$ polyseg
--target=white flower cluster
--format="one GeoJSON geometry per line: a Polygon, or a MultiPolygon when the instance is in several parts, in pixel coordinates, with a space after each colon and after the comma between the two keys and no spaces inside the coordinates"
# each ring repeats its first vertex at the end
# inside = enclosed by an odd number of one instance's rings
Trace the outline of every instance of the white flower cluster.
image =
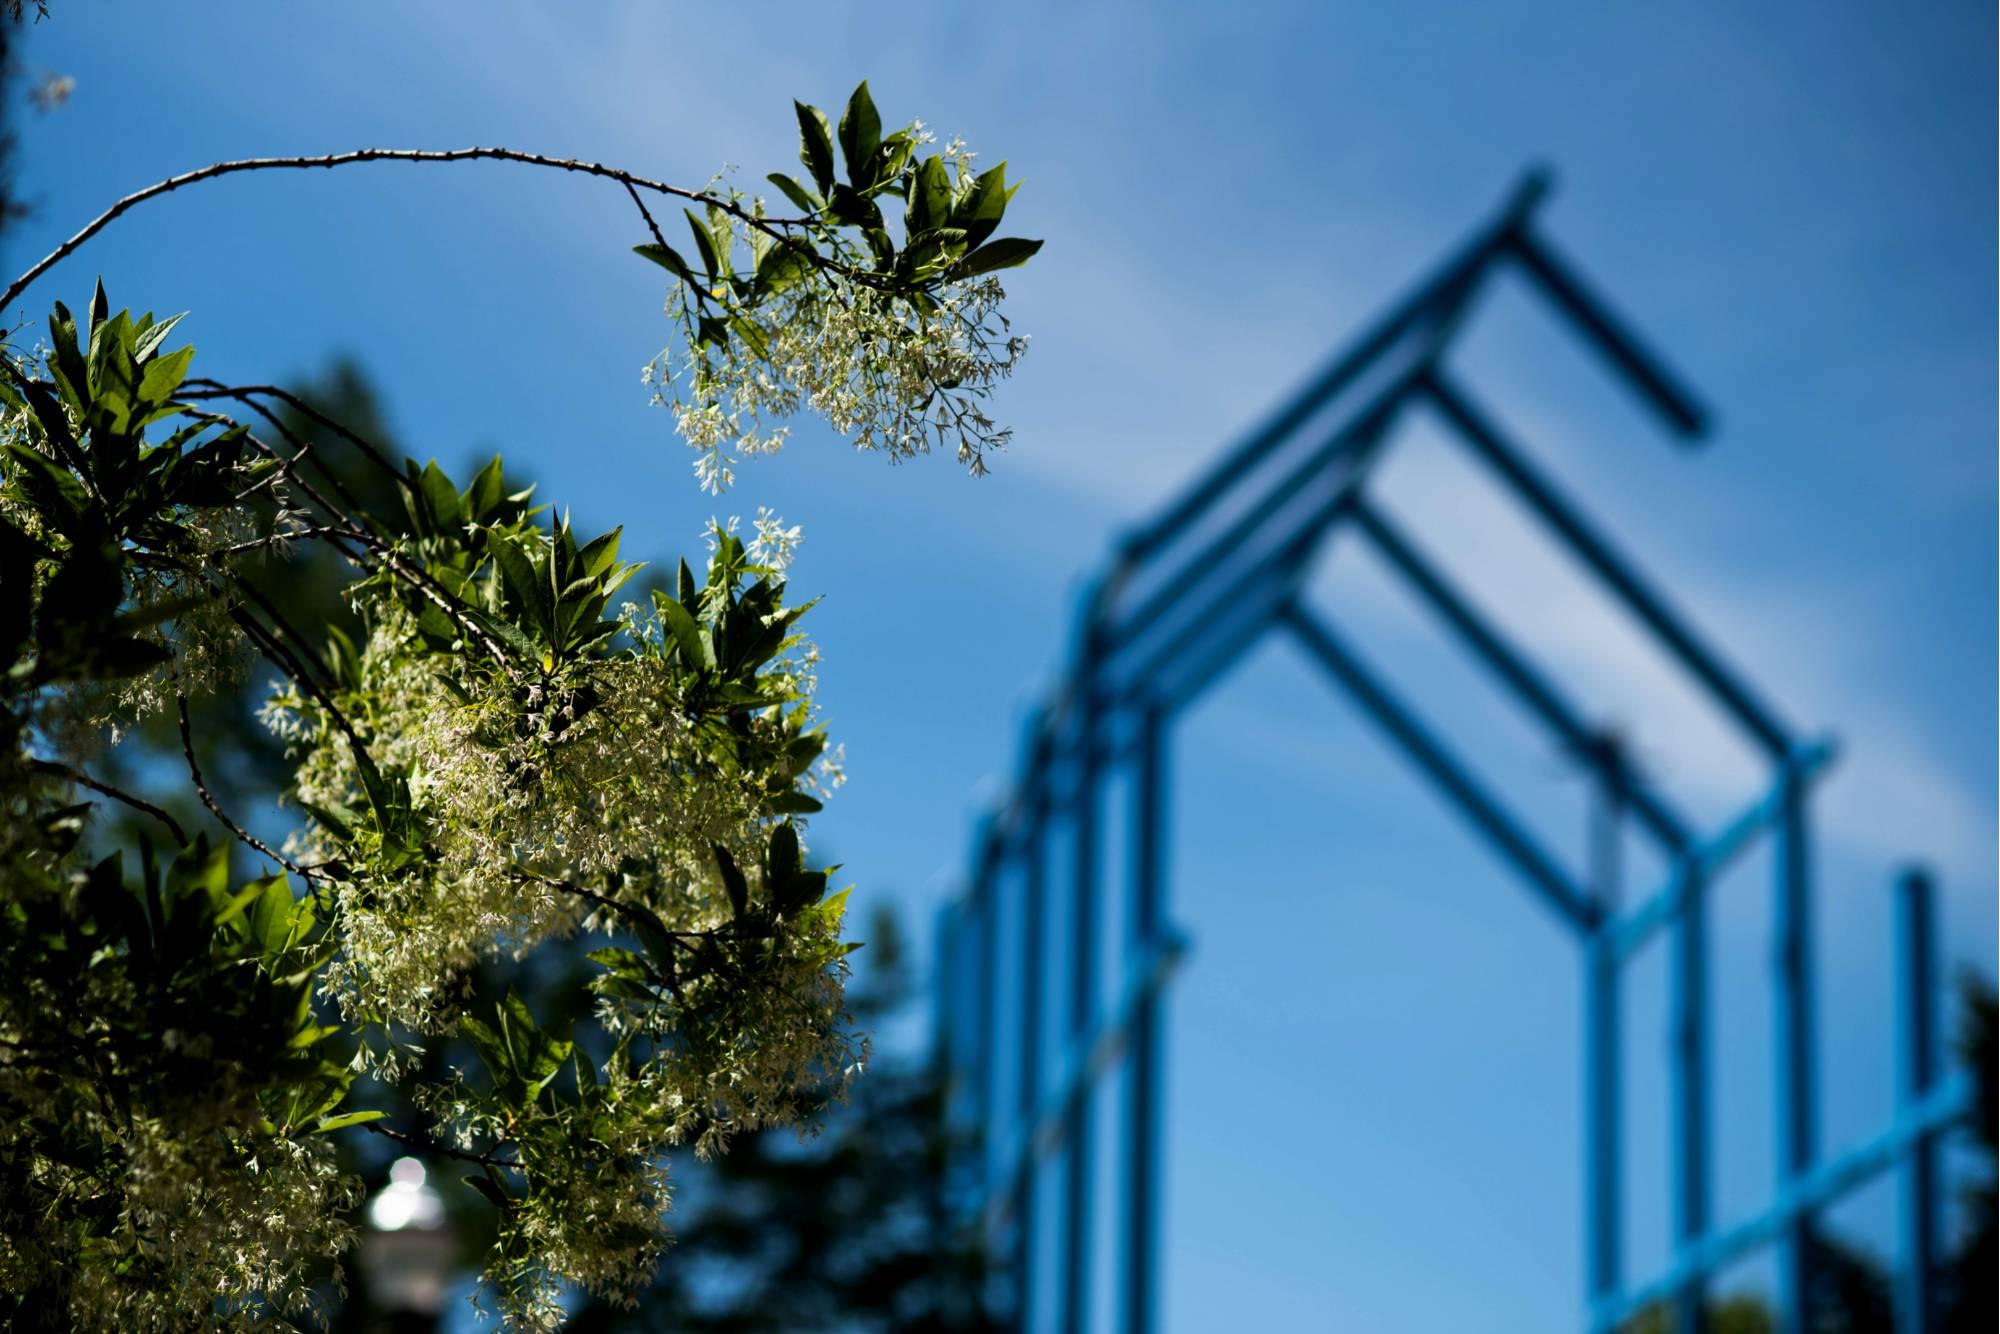
{"type": "MultiPolygon", "coordinates": [[[[423,853],[392,866],[363,838],[319,824],[291,846],[301,861],[349,861],[332,890],[340,949],[323,978],[346,1015],[380,1033],[453,1034],[467,1022],[465,983],[477,961],[579,931],[628,932],[633,908],[652,915],[680,961],[676,976],[652,994],[602,993],[595,1015],[619,1052],[565,1093],[520,1100],[459,1074],[411,1092],[460,1150],[503,1144],[533,1186],[498,1217],[501,1239],[487,1271],[511,1322],[528,1329],[556,1328],[563,1283],[628,1302],[648,1279],[668,1236],[663,1215],[670,1199],[663,1151],[684,1143],[711,1154],[742,1130],[797,1121],[819,1100],[839,1094],[865,1061],[865,1044],[845,1010],[840,898],[765,918],[753,937],[724,880],[716,848],[746,870],[754,903],[776,902],[762,878],[772,795],[796,781],[821,792],[839,781],[839,754],[822,760],[818,779],[785,760],[809,707],[813,651],[802,639],[758,670],[757,690],[800,704],[737,714],[729,724],[745,759],[716,762],[714,723],[688,709],[689,672],[670,657],[676,637],[651,613],[628,607],[623,624],[633,645],[533,682],[479,672],[424,647],[413,617],[385,599],[340,706],[378,770],[401,781],[425,832],[423,853]]],[[[267,721],[301,753],[296,789],[302,802],[356,828],[367,824],[368,786],[347,738],[312,700],[287,687],[266,706],[267,721]]],[[[800,533],[765,509],[755,522],[761,569],[783,564],[800,533]]],[[[363,1045],[362,1063],[387,1079],[407,1076],[410,1050],[383,1039],[363,1045]]]]}
{"type": "MultiPolygon", "coordinates": [[[[765,338],[762,355],[735,338],[726,349],[667,349],[648,367],[643,378],[657,387],[653,400],[673,410],[676,430],[699,454],[694,469],[702,489],[715,494],[733,484],[738,457],[775,452],[790,434],[781,420],[809,410],[862,450],[879,451],[896,460],[947,448],[976,476],[986,472],[985,452],[1006,447],[1012,432],[993,423],[981,406],[994,384],[1010,375],[1028,346],[1027,337],[1013,334],[999,310],[1005,291],[992,275],[945,285],[933,294],[935,310],[925,315],[903,298],[869,285],[819,272],[770,299],[755,312],[765,338]]],[[[687,310],[688,296],[679,290],[668,301],[669,312],[687,310]]]]}
{"type": "MultiPolygon", "coordinates": [[[[439,682],[440,659],[419,651],[409,617],[389,610],[375,629],[362,656],[366,704],[356,725],[380,769],[407,774],[410,798],[430,830],[432,857],[419,873],[342,884],[337,891],[345,948],[330,969],[329,984],[349,1015],[434,1032],[453,1021],[461,976],[484,954],[525,952],[549,936],[605,923],[601,907],[550,882],[601,886],[611,880],[674,928],[705,929],[725,907],[716,880],[711,846],[752,847],[768,774],[725,773],[702,763],[690,744],[690,726],[659,656],[627,653],[593,663],[563,689],[469,679],[455,692],[439,682]],[[578,692],[586,683],[596,702],[579,716],[578,692]]],[[[303,759],[296,779],[301,799],[324,809],[365,809],[367,799],[352,751],[338,734],[324,733],[303,759]]],[[[296,740],[318,724],[307,702],[288,688],[266,710],[267,721],[296,740]]],[[[298,839],[294,849],[304,856],[334,857],[338,849],[323,830],[298,839]]],[[[657,644],[658,626],[640,632],[657,644]]]]}

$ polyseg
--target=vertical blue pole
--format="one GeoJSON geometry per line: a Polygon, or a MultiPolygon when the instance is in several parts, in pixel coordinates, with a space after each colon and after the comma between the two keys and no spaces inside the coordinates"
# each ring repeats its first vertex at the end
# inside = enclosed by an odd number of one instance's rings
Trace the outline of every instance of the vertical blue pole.
{"type": "MultiPolygon", "coordinates": [[[[1776,883],[1774,887],[1773,956],[1776,1118],[1775,1135],[1777,1183],[1780,1195],[1810,1168],[1817,1153],[1813,1090],[1813,998],[1810,927],[1810,871],[1805,782],[1789,759],[1781,768],[1781,796],[1776,835],[1776,883]]],[[[1778,1242],[1777,1303],[1782,1334],[1806,1334],[1811,1325],[1812,1221],[1803,1215],[1788,1224],[1778,1242]]]]}
{"type": "MultiPolygon", "coordinates": [[[[1070,1050],[1081,1052],[1090,1035],[1095,1008],[1095,966],[1097,911],[1097,822],[1099,767],[1099,693],[1096,679],[1097,633],[1094,620],[1087,632],[1078,675],[1078,712],[1073,804],[1075,859],[1072,891],[1071,964],[1068,1025],[1070,1050]]],[[[1087,1077],[1078,1081],[1066,1112],[1063,1200],[1064,1257],[1061,1334],[1082,1334],[1087,1327],[1092,1261],[1092,1214],[1090,1196],[1093,1183],[1091,1117],[1094,1081],[1087,1077]]]]}
{"type": "MultiPolygon", "coordinates": [[[[1126,1172],[1124,1334],[1154,1334],[1157,1322],[1156,1277],[1160,1226],[1161,1066],[1161,1024],[1158,993],[1149,988],[1138,1006],[1131,1035],[1126,1172]]],[[[1135,795],[1133,861],[1126,956],[1135,962],[1151,958],[1162,933],[1167,780],[1162,717],[1149,705],[1141,718],[1135,795]]]]}
{"type": "MultiPolygon", "coordinates": [[[[1045,900],[1046,896],[1044,840],[1046,807],[1042,783],[1032,785],[1021,854],[1023,861],[1023,898],[1021,948],[1022,993],[1017,1125],[1032,1135],[1041,1092],[1041,1042],[1044,956],[1046,949],[1045,900]]],[[[1017,1334],[1031,1334],[1034,1324],[1035,1288],[1035,1257],[1036,1155],[1031,1152],[1023,1157],[1019,1182],[1008,1183],[1015,1191],[1014,1275],[1016,1298],[1015,1327],[1017,1334]]]]}
{"type": "Polygon", "coordinates": [[[982,1155],[981,1198],[989,1198],[996,1186],[1003,1189],[1006,1183],[996,1183],[993,1178],[994,1148],[1006,1139],[998,1130],[1004,1122],[998,1102],[1000,1057],[996,1038],[999,989],[1000,891],[1000,858],[984,859],[977,888],[973,926],[978,932],[976,1019],[977,1024],[979,1139],[976,1149],[982,1155]]]}
{"type": "MultiPolygon", "coordinates": [[[[1899,1103],[1906,1116],[1929,1091],[1936,1077],[1935,1056],[1934,922],[1932,885],[1926,872],[1912,869],[1899,880],[1897,896],[1897,966],[1900,1039],[1898,1065],[1899,1103]]],[[[1937,1257],[1937,1146],[1934,1134],[1923,1134],[1910,1145],[1901,1165],[1900,1263],[1896,1280],[1896,1328],[1899,1334],[1932,1334],[1937,1327],[1933,1291],[1937,1257]]]]}
{"type": "MultiPolygon", "coordinates": [[[[1673,1044],[1675,1171],[1674,1193],[1676,1249],[1685,1256],[1707,1230],[1709,1201],[1705,901],[1706,887],[1691,857],[1682,860],[1683,891],[1674,941],[1673,976],[1673,1044]]],[[[1691,1272],[1675,1298],[1675,1327],[1677,1334],[1703,1334],[1706,1274],[1691,1272]]]]}
{"type": "Polygon", "coordinates": [[[951,959],[956,950],[970,895],[945,903],[934,920],[932,954],[933,1013],[936,1017],[936,1040],[933,1054],[940,1076],[946,1080],[947,1112],[962,1059],[958,1035],[959,1011],[956,1000],[951,959]]]}
{"type": "MultiPolygon", "coordinates": [[[[1621,1162],[1620,1113],[1622,1079],[1619,957],[1612,941],[1611,923],[1615,920],[1620,888],[1619,809],[1617,792],[1607,784],[1592,817],[1592,891],[1603,918],[1587,939],[1585,950],[1585,1029],[1587,1300],[1592,1313],[1621,1286],[1621,1162]]],[[[1598,1333],[1604,1330],[1594,1313],[1589,1326],[1598,1333]]]]}

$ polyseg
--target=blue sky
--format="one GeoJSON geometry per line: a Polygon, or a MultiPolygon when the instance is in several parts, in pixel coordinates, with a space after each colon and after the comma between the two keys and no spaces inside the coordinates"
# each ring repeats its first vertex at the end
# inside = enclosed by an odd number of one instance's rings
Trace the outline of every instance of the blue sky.
{"type": "MultiPolygon", "coordinates": [[[[586,525],[624,524],[635,557],[695,549],[703,518],[770,505],[807,530],[796,581],[822,593],[823,695],[854,775],[817,834],[873,895],[928,910],[951,889],[976,806],[1003,782],[1022,708],[1057,665],[1071,594],[1116,532],[1158,504],[1494,206],[1530,161],[1560,173],[1545,228],[1717,408],[1710,447],[1672,449],[1518,291],[1491,303],[1459,364],[1488,400],[1802,731],[1838,734],[1845,756],[1818,804],[1825,1137],[1834,1146],[1875,1130],[1890,1109],[1888,879],[1908,855],[1939,869],[1952,957],[1993,971],[1995,879],[1994,12],[1982,4],[1446,4],[863,6],[118,6],[74,0],[23,43],[24,62],[76,77],[67,107],[19,116],[21,185],[37,213],[8,237],[7,268],[20,268],[125,190],[224,156],[502,143],[696,183],[728,160],[752,180],[794,161],[791,96],[833,107],[865,75],[892,121],[918,114],[1026,180],[1008,222],[1050,244],[1008,287],[1034,349],[998,402],[1017,443],[977,484],[941,458],[892,469],[803,423],[783,457],[743,468],[733,495],[711,503],[637,374],[668,334],[629,205],[614,187],[493,166],[228,180],[144,207],[31,293],[80,302],[101,270],[115,302],[179,311],[209,373],[241,382],[301,376],[348,350],[381,382],[404,440],[449,462],[500,446],[586,525]]],[[[1271,645],[1212,695],[1177,737],[1176,913],[1196,943],[1172,1004],[1168,1328],[1548,1329],[1567,1323],[1580,1293],[1576,959],[1551,922],[1288,647],[1271,645]]],[[[1713,821],[1755,794],[1755,766],[1441,444],[1418,433],[1382,475],[1382,497],[1599,715],[1626,724],[1670,791],[1713,821]]],[[[1550,754],[1365,564],[1335,556],[1313,591],[1569,850],[1581,810],[1550,754]]],[[[1770,1176],[1763,965],[1768,863],[1755,857],[1718,890],[1720,1213],[1758,1206],[1770,1176]]],[[[1663,969],[1649,957],[1630,990],[1633,1271],[1664,1257],[1663,969]]],[[[1867,1236],[1886,1220],[1881,1191],[1849,1211],[1867,1236]]]]}

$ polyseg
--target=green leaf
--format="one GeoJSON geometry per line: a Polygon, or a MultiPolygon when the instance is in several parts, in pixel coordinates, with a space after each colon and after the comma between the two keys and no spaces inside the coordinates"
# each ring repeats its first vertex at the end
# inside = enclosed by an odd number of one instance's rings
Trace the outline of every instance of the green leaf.
{"type": "Polygon", "coordinates": [[[731,903],[735,918],[742,919],[748,915],[749,895],[747,881],[727,848],[720,844],[711,844],[725,890],[731,903]]]}
{"type": "Polygon", "coordinates": [[[134,359],[141,363],[146,362],[157,350],[177,324],[186,317],[185,311],[149,328],[134,345],[134,359]]]}
{"type": "Polygon", "coordinates": [[[147,404],[164,404],[184,380],[195,351],[191,345],[161,357],[155,358],[147,364],[140,381],[138,397],[147,404]]]}
{"type": "Polygon", "coordinates": [[[851,184],[858,190],[868,188],[873,182],[874,158],[881,139],[881,122],[864,79],[851,96],[839,124],[839,137],[851,184]]]}
{"type": "Polygon", "coordinates": [[[970,189],[951,210],[949,224],[967,231],[970,246],[977,246],[987,239],[999,225],[1011,192],[1005,184],[1005,161],[975,177],[970,189]]]}
{"type": "Polygon", "coordinates": [[[668,245],[649,243],[633,247],[634,252],[658,264],[691,287],[700,288],[700,283],[684,259],[668,245]]]}
{"type": "Polygon", "coordinates": [[[883,218],[879,208],[871,199],[866,198],[854,187],[842,183],[834,186],[829,197],[828,216],[837,223],[871,229],[880,229],[883,225],[883,218]]]}
{"type": "Polygon", "coordinates": [[[497,453],[473,478],[463,497],[466,519],[477,522],[487,519],[499,506],[504,498],[504,474],[502,458],[497,453]]]}
{"type": "Polygon", "coordinates": [[[619,947],[604,947],[587,952],[586,958],[615,973],[622,973],[644,977],[649,975],[651,970],[644,959],[633,951],[619,947]]]}
{"type": "Polygon", "coordinates": [[[572,1043],[556,1039],[537,1025],[527,1005],[517,993],[510,988],[499,1009],[500,1025],[513,1068],[526,1082],[530,1098],[538,1096],[552,1081],[574,1050],[572,1043]]]}
{"type": "Polygon", "coordinates": [[[800,160],[810,173],[823,196],[832,188],[835,178],[831,135],[825,114],[817,108],[795,101],[795,107],[801,135],[800,160]]]}
{"type": "Polygon", "coordinates": [[[594,578],[606,574],[616,563],[618,547],[622,529],[622,525],[590,541],[578,554],[578,560],[586,576],[594,578]]]}
{"type": "Polygon", "coordinates": [[[769,346],[768,335],[762,325],[744,315],[730,315],[727,325],[754,355],[763,360],[769,360],[769,346]]]}
{"type": "Polygon", "coordinates": [[[655,597],[656,608],[681,652],[683,659],[689,667],[698,670],[714,666],[698,624],[683,603],[656,592],[655,597]]]}
{"type": "Polygon", "coordinates": [[[772,883],[782,883],[800,874],[801,868],[800,846],[794,826],[788,821],[777,826],[770,838],[767,860],[767,876],[772,883]]]}
{"type": "Polygon", "coordinates": [[[329,808],[302,800],[297,803],[322,827],[343,843],[353,841],[353,834],[349,822],[353,818],[351,812],[346,813],[348,818],[344,819],[329,808]]]}
{"type": "Polygon", "coordinates": [[[506,1044],[497,1033],[476,1018],[468,1015],[460,1017],[459,1032],[474,1048],[497,1086],[504,1087],[515,1081],[515,1074],[512,1059],[506,1044]]]}
{"type": "Polygon", "coordinates": [[[699,255],[710,280],[713,281],[726,271],[722,265],[722,258],[718,255],[715,242],[707,226],[688,209],[684,209],[684,214],[695,239],[699,255]]]}
{"type": "Polygon", "coordinates": [[[910,199],[906,220],[906,237],[913,238],[918,234],[944,225],[950,220],[951,188],[942,158],[934,155],[926,159],[917,174],[916,187],[910,199]]]}
{"type": "Polygon", "coordinates": [[[970,253],[949,271],[948,277],[958,279],[1021,265],[1042,249],[1043,241],[1014,238],[1001,238],[989,242],[970,253]]]}
{"type": "Polygon", "coordinates": [[[462,518],[460,498],[456,487],[432,459],[426,464],[419,478],[419,490],[429,509],[432,519],[442,533],[458,526],[462,518]]]}
{"type": "Polygon", "coordinates": [[[764,291],[772,293],[783,291],[810,274],[814,266],[811,250],[802,243],[788,240],[773,246],[763,255],[757,267],[756,280],[758,287],[764,291]]]}
{"type": "Polygon", "coordinates": [[[323,1118],[309,1129],[307,1133],[322,1134],[382,1119],[388,1115],[386,1111],[377,1109],[356,1111],[323,1118]]]}
{"type": "Polygon", "coordinates": [[[463,1180],[496,1207],[505,1210],[512,1207],[513,1201],[499,1184],[488,1176],[466,1176],[463,1180]]]}
{"type": "Polygon", "coordinates": [[[808,191],[791,176],[779,173],[771,173],[767,177],[794,205],[807,214],[817,213],[825,206],[822,198],[808,191]]]}
{"type": "Polygon", "coordinates": [[[553,609],[549,591],[535,566],[519,548],[518,539],[495,533],[490,543],[498,569],[511,601],[521,608],[529,625],[539,633],[544,643],[552,643],[555,637],[553,609]]]}
{"type": "Polygon", "coordinates": [[[774,797],[769,804],[769,809],[775,814],[810,814],[823,810],[823,803],[807,794],[799,792],[786,792],[774,797]]]}

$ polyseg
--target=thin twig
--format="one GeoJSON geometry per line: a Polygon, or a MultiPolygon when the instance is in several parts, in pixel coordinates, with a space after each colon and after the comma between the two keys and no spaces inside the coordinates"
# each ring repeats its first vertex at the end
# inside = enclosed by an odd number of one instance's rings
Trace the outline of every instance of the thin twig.
{"type": "MultiPolygon", "coordinates": [[[[458,150],[364,149],[328,155],[254,158],[220,162],[171,177],[124,196],[11,283],[0,297],[0,310],[10,305],[38,278],[127,211],[148,200],[206,180],[248,171],[329,168],[372,162],[446,163],[479,160],[496,160],[590,175],[621,182],[629,189],[643,189],[716,207],[778,240],[786,239],[784,229],[808,226],[808,219],[758,218],[732,200],[706,191],[686,189],[602,164],[531,153],[500,147],[472,147],[458,150]]],[[[813,260],[822,267],[855,279],[858,275],[848,267],[812,253],[813,260]]]]}
{"type": "Polygon", "coordinates": [[[516,1160],[496,1157],[491,1153],[482,1154],[456,1148],[430,1138],[396,1131],[375,1121],[361,1123],[366,1130],[406,1146],[477,1165],[518,1169],[522,1165],[516,1160]]]}
{"type": "Polygon", "coordinates": [[[162,808],[92,777],[81,770],[53,761],[36,759],[32,763],[33,769],[39,773],[62,778],[110,797],[150,816],[167,826],[177,842],[184,845],[189,841],[183,828],[172,815],[162,808]]]}
{"type": "Polygon", "coordinates": [[[176,697],[181,741],[193,783],[202,802],[213,815],[233,832],[237,838],[251,848],[283,865],[286,869],[310,882],[316,875],[275,850],[240,826],[223,811],[205,784],[193,750],[188,710],[185,694],[177,690],[176,697]]]}
{"type": "Polygon", "coordinates": [[[648,227],[656,242],[664,249],[669,248],[661,231],[649,210],[632,184],[628,181],[623,183],[626,190],[648,227]]]}
{"type": "Polygon", "coordinates": [[[206,378],[196,378],[186,382],[197,388],[181,396],[191,398],[218,397],[236,399],[258,411],[289,439],[293,437],[276,419],[258,407],[252,398],[259,395],[277,399],[310,420],[331,430],[352,444],[401,486],[410,487],[409,478],[395,465],[384,450],[291,392],[274,385],[231,386],[206,378]]]}

